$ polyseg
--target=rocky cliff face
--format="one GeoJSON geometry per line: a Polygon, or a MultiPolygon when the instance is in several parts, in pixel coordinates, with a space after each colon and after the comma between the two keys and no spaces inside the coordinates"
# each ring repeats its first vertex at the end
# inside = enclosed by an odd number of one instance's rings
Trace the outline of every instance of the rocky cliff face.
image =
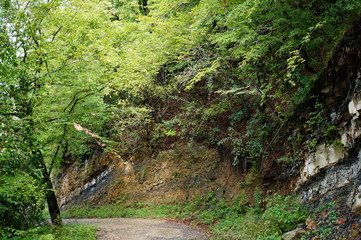
{"type": "Polygon", "coordinates": [[[317,206],[330,201],[339,200],[345,200],[348,206],[351,207],[354,212],[360,212],[361,208],[360,202],[361,192],[360,184],[361,182],[361,152],[356,156],[350,156],[344,147],[339,145],[332,145],[320,144],[314,153],[309,154],[302,169],[296,190],[300,194],[301,198],[304,202],[313,202],[317,208],[317,206]]]}
{"type": "Polygon", "coordinates": [[[185,144],[180,144],[169,150],[161,151],[155,158],[143,157],[135,158],[126,162],[113,156],[109,153],[104,153],[86,161],[81,165],[74,163],[67,168],[57,182],[56,187],[60,196],[60,203],[62,210],[72,205],[85,204],[100,204],[113,202],[119,200],[125,199],[131,202],[164,203],[169,203],[177,201],[185,201],[199,196],[206,195],[210,192],[214,192],[217,198],[228,197],[239,193],[239,183],[241,178],[229,161],[222,161],[217,151],[208,148],[200,144],[195,143],[191,145],[185,144]]]}
{"type": "Polygon", "coordinates": [[[354,212],[361,213],[361,144],[361,75],[361,22],[359,19],[344,36],[336,50],[334,55],[329,62],[328,66],[318,81],[318,88],[315,93],[322,95],[329,108],[329,120],[332,125],[337,127],[339,137],[335,139],[333,144],[323,143],[317,146],[315,151],[308,154],[305,158],[304,166],[301,169],[297,187],[297,191],[304,201],[310,201],[317,205],[333,200],[344,200],[347,204],[354,212]]]}
{"type": "Polygon", "coordinates": [[[68,205],[81,204],[87,201],[92,202],[95,198],[99,201],[108,195],[100,191],[111,182],[114,177],[115,162],[116,158],[110,154],[104,153],[99,153],[92,158],[86,160],[82,163],[77,163],[75,162],[70,165],[63,167],[61,175],[58,176],[54,184],[58,194],[58,200],[61,208],[64,209],[64,207],[68,205]]]}

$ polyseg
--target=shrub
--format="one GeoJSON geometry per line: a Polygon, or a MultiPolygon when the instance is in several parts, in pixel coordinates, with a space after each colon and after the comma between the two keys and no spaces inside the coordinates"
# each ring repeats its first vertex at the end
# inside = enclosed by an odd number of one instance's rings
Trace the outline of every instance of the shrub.
{"type": "Polygon", "coordinates": [[[17,171],[13,171],[15,172],[2,174],[0,177],[0,235],[6,232],[17,230],[22,230],[34,226],[42,220],[42,212],[44,208],[44,190],[35,179],[25,172],[17,171]]]}
{"type": "Polygon", "coordinates": [[[298,223],[304,222],[308,215],[308,211],[306,209],[296,198],[291,196],[283,197],[279,195],[274,195],[268,199],[267,208],[263,214],[262,219],[271,231],[275,233],[280,234],[291,230],[295,228],[298,223]]]}
{"type": "Polygon", "coordinates": [[[71,224],[69,225],[65,225],[61,227],[55,226],[46,226],[30,229],[26,231],[16,231],[14,234],[6,236],[6,235],[2,236],[1,240],[70,240],[68,239],[75,240],[96,240],[96,226],[85,225],[81,224],[71,224]]]}

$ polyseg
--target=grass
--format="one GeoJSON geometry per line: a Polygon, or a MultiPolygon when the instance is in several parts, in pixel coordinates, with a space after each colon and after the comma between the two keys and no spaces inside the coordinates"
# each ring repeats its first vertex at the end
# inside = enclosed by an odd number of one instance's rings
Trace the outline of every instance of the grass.
{"type": "Polygon", "coordinates": [[[68,239],[75,240],[96,240],[96,226],[92,226],[80,224],[72,224],[68,225],[65,225],[61,227],[51,226],[47,226],[35,228],[25,231],[18,231],[8,236],[1,236],[1,240],[70,240],[68,239]]]}
{"type": "Polygon", "coordinates": [[[91,207],[93,206],[88,206],[74,207],[62,213],[62,218],[172,218],[173,214],[179,211],[179,206],[175,205],[166,205],[156,206],[152,205],[148,206],[141,204],[126,206],[119,204],[111,204],[107,205],[99,206],[91,207]]]}

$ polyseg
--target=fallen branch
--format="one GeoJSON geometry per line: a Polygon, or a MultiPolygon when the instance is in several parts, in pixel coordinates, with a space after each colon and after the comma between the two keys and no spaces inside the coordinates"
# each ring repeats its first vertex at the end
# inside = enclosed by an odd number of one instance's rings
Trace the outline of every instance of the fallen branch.
{"type": "Polygon", "coordinates": [[[95,139],[96,139],[97,142],[99,146],[103,147],[102,148],[106,147],[106,144],[101,142],[101,137],[93,133],[92,132],[90,129],[83,128],[80,124],[76,123],[73,123],[74,127],[77,131],[82,131],[86,133],[88,135],[95,139]]]}

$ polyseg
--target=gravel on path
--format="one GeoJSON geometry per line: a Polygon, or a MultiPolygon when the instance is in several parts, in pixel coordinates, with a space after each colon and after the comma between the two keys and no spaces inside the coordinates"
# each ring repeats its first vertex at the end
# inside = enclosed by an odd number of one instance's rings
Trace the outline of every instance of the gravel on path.
{"type": "Polygon", "coordinates": [[[87,218],[81,218],[77,219],[62,219],[65,224],[77,223],[93,225],[98,225],[98,240],[205,240],[206,236],[202,233],[193,229],[189,226],[165,220],[155,219],[139,219],[117,218],[100,219],[96,218],[91,219],[87,218]]]}

